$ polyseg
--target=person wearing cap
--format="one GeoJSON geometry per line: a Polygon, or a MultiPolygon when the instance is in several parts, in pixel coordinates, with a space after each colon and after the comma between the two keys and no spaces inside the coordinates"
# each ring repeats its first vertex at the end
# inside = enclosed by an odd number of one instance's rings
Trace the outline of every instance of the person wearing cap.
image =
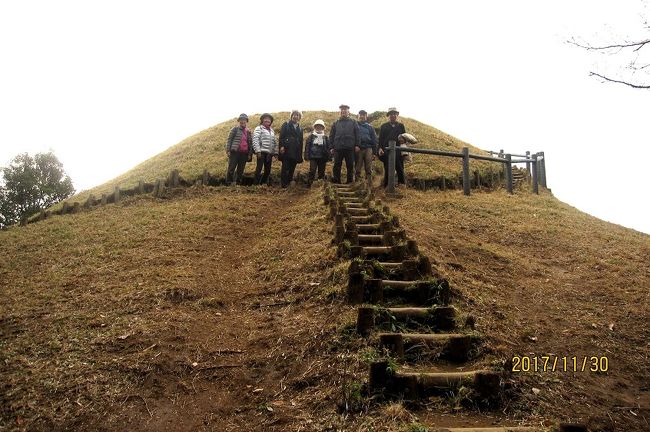
{"type": "Polygon", "coordinates": [[[256,154],[257,162],[255,173],[255,184],[269,184],[270,178],[270,174],[273,158],[277,159],[278,151],[278,147],[274,131],[271,126],[274,120],[272,115],[265,113],[260,117],[260,124],[255,129],[253,133],[253,149],[256,154]],[[264,173],[261,175],[263,167],[264,173]]]}
{"type": "Polygon", "coordinates": [[[377,137],[374,129],[370,123],[368,123],[368,116],[366,110],[360,110],[358,123],[359,125],[360,145],[355,148],[355,180],[359,181],[360,179],[362,167],[365,166],[366,181],[370,181],[372,176],[372,163],[374,159],[374,155],[377,154],[377,137]]]}
{"type": "Polygon", "coordinates": [[[300,111],[293,110],[290,116],[290,120],[286,122],[281,126],[280,133],[280,140],[279,157],[282,162],[281,175],[281,187],[287,188],[293,179],[296,165],[303,162],[303,131],[299,124],[302,115],[300,111]]]}
{"type": "Polygon", "coordinates": [[[228,137],[225,148],[228,159],[228,165],[226,179],[227,184],[241,184],[246,163],[251,160],[253,150],[252,139],[252,134],[250,130],[247,126],[248,122],[248,116],[242,112],[238,118],[239,125],[232,128],[228,137]]]}
{"type": "Polygon", "coordinates": [[[341,183],[341,171],[343,159],[346,163],[347,183],[352,183],[354,179],[354,163],[355,147],[360,146],[359,130],[359,126],[356,120],[350,118],[349,107],[348,105],[343,104],[339,106],[341,116],[332,126],[330,132],[330,140],[332,147],[331,151],[334,156],[334,162],[332,180],[333,183],[341,183]]]}
{"type": "Polygon", "coordinates": [[[318,179],[324,179],[326,164],[329,158],[330,150],[330,142],[327,135],[324,132],[325,128],[325,124],[323,120],[319,119],[314,122],[313,126],[314,130],[307,139],[304,154],[304,159],[310,161],[310,169],[307,184],[310,188],[316,175],[318,172],[318,179]]]}
{"type": "MultiPolygon", "coordinates": [[[[399,116],[399,112],[396,108],[392,107],[388,110],[387,114],[389,121],[381,125],[379,135],[379,156],[384,165],[384,175],[383,184],[386,188],[388,184],[388,162],[387,151],[390,141],[395,141],[397,146],[401,145],[398,138],[401,134],[406,133],[404,125],[396,120],[399,116]]],[[[396,151],[395,165],[398,181],[398,185],[405,185],[404,162],[400,151],[396,151]]]]}

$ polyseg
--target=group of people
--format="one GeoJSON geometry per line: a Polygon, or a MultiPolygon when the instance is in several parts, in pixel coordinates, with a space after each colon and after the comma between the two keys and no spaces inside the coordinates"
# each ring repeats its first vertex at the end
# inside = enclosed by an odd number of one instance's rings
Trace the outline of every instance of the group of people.
{"type": "MultiPolygon", "coordinates": [[[[290,119],[281,125],[278,138],[272,126],[274,119],[271,114],[265,113],[260,116],[260,123],[252,132],[248,127],[249,117],[245,114],[241,114],[238,119],[239,124],[231,129],[226,144],[226,151],[228,156],[227,183],[241,184],[246,163],[252,161],[254,153],[256,158],[255,185],[268,184],[273,159],[282,161],[281,176],[281,186],[286,189],[293,179],[296,165],[306,160],[310,163],[308,186],[316,179],[324,179],[327,161],[334,160],[331,182],[340,183],[342,166],[345,160],[347,175],[347,183],[361,180],[362,168],[368,181],[372,176],[372,164],[377,156],[384,164],[384,188],[388,184],[388,159],[385,154],[390,141],[395,141],[399,147],[404,141],[402,134],[406,133],[404,125],[398,121],[399,112],[392,106],[387,113],[388,121],[381,125],[378,138],[368,119],[368,114],[364,109],[358,112],[358,121],[350,117],[350,106],[343,104],[339,106],[341,117],[332,124],[329,135],[325,134],[325,123],[320,118],[313,123],[313,130],[304,142],[303,130],[299,124],[303,114],[296,110],[291,112],[290,119]]],[[[405,185],[404,162],[401,152],[397,151],[395,165],[399,185],[405,185]]]]}

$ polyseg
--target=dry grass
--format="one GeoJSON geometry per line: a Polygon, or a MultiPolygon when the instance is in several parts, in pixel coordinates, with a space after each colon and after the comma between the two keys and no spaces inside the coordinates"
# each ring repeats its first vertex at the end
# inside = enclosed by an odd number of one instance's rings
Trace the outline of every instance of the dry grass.
{"type": "Polygon", "coordinates": [[[518,405],[529,418],[554,416],[559,419],[590,421],[596,430],[647,430],[650,419],[650,375],[644,366],[650,358],[650,326],[647,319],[650,314],[650,236],[601,221],[558,201],[549,194],[538,196],[523,192],[510,196],[501,192],[475,194],[464,198],[460,192],[428,193],[409,191],[404,199],[389,203],[411,235],[464,296],[462,308],[478,317],[478,330],[490,338],[489,346],[495,355],[507,360],[514,355],[608,356],[610,368],[608,373],[572,372],[544,372],[519,375],[523,396],[518,405]],[[532,391],[533,387],[542,390],[537,396],[532,391]]]}
{"type": "Polygon", "coordinates": [[[601,430],[647,431],[649,375],[643,367],[649,357],[648,301],[650,237],[585,215],[546,194],[536,196],[521,191],[513,197],[501,192],[472,194],[406,191],[404,199],[387,202],[408,231],[462,295],[457,306],[477,317],[479,331],[488,337],[486,348],[489,358],[503,362],[514,354],[607,355],[611,370],[605,374],[542,373],[514,376],[515,397],[497,412],[481,413],[439,400],[430,400],[421,405],[382,405],[357,396],[367,374],[368,344],[352,332],[356,309],[344,304],[340,294],[346,282],[347,265],[336,260],[319,190],[252,188],[192,188],[176,191],[164,199],[130,198],[120,203],[0,232],[0,289],[4,299],[0,307],[0,428],[23,430],[332,430],[414,430],[421,425],[447,425],[539,423],[545,420],[587,421],[601,430]],[[340,411],[347,402],[350,412],[340,411]]]}
{"type": "MultiPolygon", "coordinates": [[[[213,176],[225,177],[227,160],[224,148],[226,139],[231,128],[238,123],[234,118],[191,136],[112,180],[87,191],[83,191],[69,200],[83,202],[93,193],[98,198],[102,193],[111,194],[116,184],[125,189],[136,186],[139,180],[150,182],[166,178],[172,169],[178,169],[182,178],[193,179],[200,177],[206,168],[213,176]]],[[[404,123],[407,130],[417,136],[420,141],[415,147],[440,149],[450,151],[460,151],[466,145],[472,153],[483,154],[486,153],[435,128],[402,116],[399,120],[404,123]]],[[[407,171],[412,175],[422,178],[434,178],[440,176],[457,178],[462,169],[460,160],[456,158],[433,157],[422,155],[414,155],[413,163],[408,165],[407,171]]],[[[301,124],[308,130],[316,119],[322,119],[326,122],[327,130],[339,116],[339,112],[315,111],[304,112],[301,124]]],[[[272,113],[275,120],[273,126],[277,134],[282,123],[289,118],[289,112],[272,113]]],[[[496,165],[472,160],[471,169],[486,172],[489,167],[497,169],[496,165]]],[[[388,118],[377,112],[378,118],[371,123],[377,130],[388,118]]],[[[249,126],[254,129],[259,123],[259,114],[252,114],[249,126]]],[[[245,169],[249,176],[254,172],[255,164],[250,162],[245,169]]],[[[274,163],[273,173],[278,176],[281,163],[274,163]]]]}

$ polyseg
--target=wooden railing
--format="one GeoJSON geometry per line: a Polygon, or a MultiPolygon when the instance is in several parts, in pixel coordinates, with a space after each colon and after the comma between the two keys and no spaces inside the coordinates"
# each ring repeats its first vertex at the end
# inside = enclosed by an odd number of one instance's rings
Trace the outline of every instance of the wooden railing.
{"type": "Polygon", "coordinates": [[[474,159],[499,163],[504,165],[506,176],[506,189],[511,195],[513,192],[513,185],[512,164],[525,163],[532,176],[532,189],[535,194],[539,194],[539,184],[546,189],[546,172],[544,152],[539,152],[531,155],[529,151],[524,155],[514,154],[499,152],[500,153],[490,152],[490,154],[497,154],[497,157],[481,155],[469,154],[469,147],[464,147],[460,153],[456,152],[445,151],[429,149],[405,148],[397,148],[396,141],[389,141],[389,145],[387,149],[388,165],[388,178],[387,193],[395,193],[395,173],[396,151],[412,153],[426,154],[436,156],[462,158],[462,179],[464,194],[470,196],[470,159],[474,159]],[[515,157],[524,159],[512,159],[515,157]]]}

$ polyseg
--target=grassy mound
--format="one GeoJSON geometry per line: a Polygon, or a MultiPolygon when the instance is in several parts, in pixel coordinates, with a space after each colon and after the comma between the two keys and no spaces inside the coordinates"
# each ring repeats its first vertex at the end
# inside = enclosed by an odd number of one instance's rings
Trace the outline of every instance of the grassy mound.
{"type": "MultiPolygon", "coordinates": [[[[231,128],[238,124],[234,118],[197,133],[112,180],[87,191],[82,192],[69,200],[83,202],[91,193],[98,197],[103,193],[111,194],[115,186],[130,188],[136,186],[139,180],[150,182],[166,178],[171,170],[178,169],[182,178],[193,179],[200,177],[206,168],[214,176],[225,177],[227,158],[224,150],[227,137],[231,128]]],[[[463,147],[469,147],[471,153],[484,154],[486,153],[435,128],[408,118],[399,118],[405,125],[407,131],[415,135],[420,140],[414,147],[435,149],[460,152],[463,147]]],[[[436,157],[424,155],[413,155],[413,163],[407,165],[407,174],[421,178],[432,178],[443,176],[456,179],[462,170],[460,159],[455,158],[436,157]]],[[[307,130],[311,131],[311,126],[316,119],[324,119],[328,132],[331,125],[339,116],[337,112],[315,111],[303,112],[302,126],[307,130]]],[[[472,170],[486,171],[490,169],[500,169],[499,165],[476,161],[471,161],[472,170]]],[[[273,126],[277,134],[281,125],[289,116],[289,112],[273,113],[275,121],[273,126]]],[[[381,124],[387,120],[385,113],[378,112],[371,114],[372,125],[378,130],[381,124]]],[[[250,115],[251,120],[249,126],[254,129],[259,123],[259,114],[250,115]]],[[[250,162],[245,170],[248,175],[254,172],[255,164],[250,162]]],[[[280,164],[274,163],[274,173],[278,176],[280,164]]],[[[308,167],[297,169],[308,170],[308,167]]]]}
{"type": "Polygon", "coordinates": [[[591,422],[593,429],[643,431],[649,414],[648,371],[641,367],[650,355],[647,292],[650,281],[650,237],[585,215],[548,195],[480,193],[465,198],[460,191],[430,193],[409,190],[401,200],[386,201],[408,231],[461,295],[459,307],[477,317],[477,330],[488,337],[485,352],[497,364],[504,364],[514,355],[607,356],[610,369],[605,373],[559,371],[516,374],[507,382],[515,396],[510,404],[486,415],[462,407],[462,396],[428,400],[424,405],[378,404],[363,398],[360,390],[367,377],[367,362],[376,355],[353,331],[356,310],[343,302],[347,265],[337,260],[319,190],[244,188],[187,188],[162,198],[136,197],[108,206],[0,232],[0,288],[3,298],[0,309],[0,428],[23,430],[410,430],[422,425],[459,424],[533,424],[556,419],[591,422]]]}

